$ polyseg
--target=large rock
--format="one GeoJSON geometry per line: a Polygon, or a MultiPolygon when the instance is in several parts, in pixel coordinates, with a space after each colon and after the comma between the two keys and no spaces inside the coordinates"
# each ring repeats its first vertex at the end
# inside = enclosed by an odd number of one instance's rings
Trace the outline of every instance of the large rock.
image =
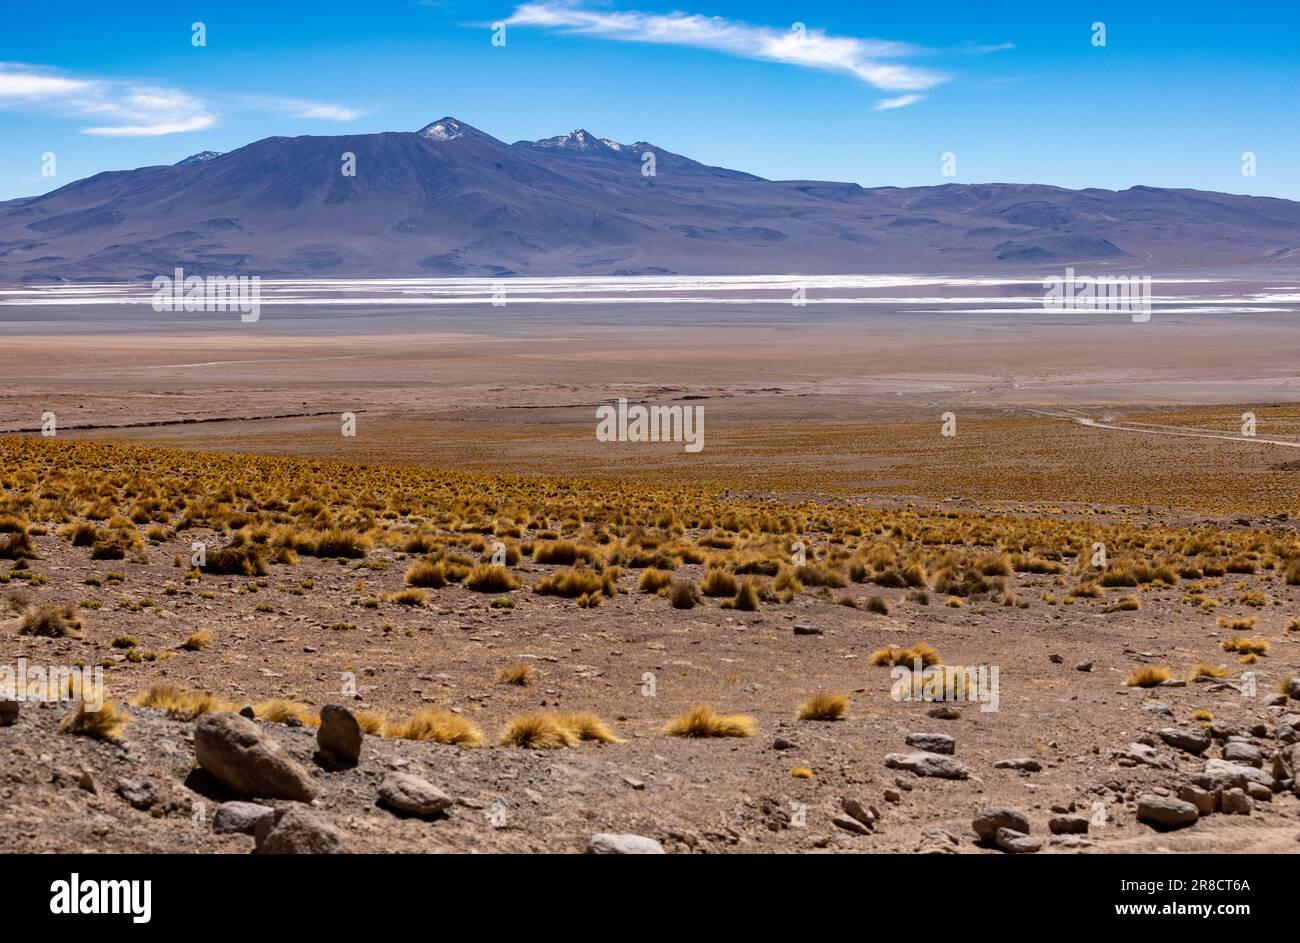
{"type": "Polygon", "coordinates": [[[1232,788],[1245,788],[1246,782],[1256,782],[1268,787],[1272,788],[1272,775],[1260,769],[1216,758],[1206,759],[1203,771],[1192,776],[1191,780],[1194,784],[1210,791],[1232,788]]]}
{"type": "Polygon", "coordinates": [[[968,766],[951,756],[927,752],[917,752],[909,754],[886,754],[885,759],[886,767],[907,770],[919,776],[952,779],[967,779],[969,775],[968,766]]]}
{"type": "Polygon", "coordinates": [[[586,854],[666,854],[659,842],[644,836],[629,834],[598,833],[591,836],[586,850],[586,854]]]}
{"type": "Polygon", "coordinates": [[[1090,822],[1089,818],[1083,815],[1067,814],[1059,814],[1053,816],[1048,823],[1050,832],[1055,835],[1080,834],[1085,834],[1089,831],[1090,822]]]}
{"type": "Polygon", "coordinates": [[[214,833],[223,834],[239,833],[253,835],[259,822],[266,818],[274,819],[275,809],[258,804],[240,801],[231,801],[220,804],[214,816],[212,825],[214,833]]]}
{"type": "Polygon", "coordinates": [[[18,719],[20,710],[20,702],[15,700],[0,700],[0,727],[10,726],[16,723],[18,719]]]}
{"type": "Polygon", "coordinates": [[[1042,770],[1042,765],[1040,761],[1031,757],[1016,757],[1000,760],[994,763],[994,768],[1005,769],[1011,769],[1026,772],[1038,772],[1042,770]]]}
{"type": "Polygon", "coordinates": [[[994,839],[995,843],[1006,852],[1015,854],[1022,853],[1034,853],[1040,850],[1041,842],[1027,834],[1008,828],[1000,828],[995,832],[994,839]]]}
{"type": "Polygon", "coordinates": [[[1300,742],[1281,746],[1274,752],[1273,761],[1273,775],[1282,788],[1291,788],[1300,794],[1300,742]]]}
{"type": "Polygon", "coordinates": [[[955,741],[952,736],[940,733],[915,732],[907,734],[905,741],[908,745],[920,750],[932,753],[950,755],[955,753],[955,741]]]}
{"type": "Polygon", "coordinates": [[[1180,800],[1191,803],[1197,808],[1199,814],[1203,816],[1213,813],[1218,808],[1219,795],[1218,791],[1210,791],[1190,783],[1184,783],[1178,787],[1177,796],[1180,800]]]}
{"type": "Polygon", "coordinates": [[[1121,765],[1145,765],[1160,769],[1175,769],[1175,764],[1153,747],[1137,742],[1131,742],[1121,758],[1121,765]]]}
{"type": "Polygon", "coordinates": [[[1174,748],[1197,755],[1204,753],[1212,743],[1210,736],[1203,731],[1190,729],[1171,727],[1161,728],[1157,733],[1163,742],[1174,748]]]}
{"type": "Polygon", "coordinates": [[[1249,815],[1252,807],[1252,801],[1244,790],[1239,788],[1225,789],[1221,796],[1221,811],[1225,814],[1232,814],[1249,815]]]}
{"type": "Polygon", "coordinates": [[[201,767],[231,791],[248,798],[276,798],[309,802],[316,796],[316,786],[307,772],[287,755],[278,744],[262,735],[255,723],[235,714],[218,713],[204,715],[196,725],[194,742],[197,760],[201,767]]]}
{"type": "Polygon", "coordinates": [[[297,805],[274,811],[273,815],[264,817],[258,821],[255,831],[255,851],[264,854],[343,854],[345,850],[340,833],[337,828],[307,807],[297,805]]]}
{"type": "Polygon", "coordinates": [[[1161,830],[1170,830],[1184,827],[1196,823],[1200,814],[1196,806],[1189,802],[1148,794],[1138,796],[1137,811],[1138,820],[1161,830]]]}
{"type": "Polygon", "coordinates": [[[1008,807],[994,806],[982,809],[972,821],[972,827],[982,841],[987,842],[994,840],[997,830],[1004,828],[1026,834],[1030,831],[1029,819],[1020,811],[1008,807]]]}
{"type": "Polygon", "coordinates": [[[320,716],[321,723],[317,735],[319,749],[340,764],[350,766],[356,765],[359,760],[364,733],[356,718],[346,707],[335,704],[327,704],[321,709],[320,716]]]}
{"type": "Polygon", "coordinates": [[[386,775],[379,788],[379,796],[382,803],[389,808],[404,814],[419,816],[430,816],[444,811],[455,801],[447,793],[420,777],[410,773],[394,772],[386,775]]]}
{"type": "Polygon", "coordinates": [[[116,792],[136,810],[147,811],[160,800],[156,784],[151,778],[146,777],[136,780],[122,778],[117,781],[116,792]]]}
{"type": "Polygon", "coordinates": [[[1260,749],[1248,741],[1240,740],[1230,740],[1223,746],[1222,755],[1224,760],[1259,768],[1263,766],[1263,757],[1260,749]]]}

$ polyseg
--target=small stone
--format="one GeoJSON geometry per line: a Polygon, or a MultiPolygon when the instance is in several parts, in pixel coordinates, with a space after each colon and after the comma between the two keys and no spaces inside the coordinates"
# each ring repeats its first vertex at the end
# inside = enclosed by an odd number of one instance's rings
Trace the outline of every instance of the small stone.
{"type": "Polygon", "coordinates": [[[379,787],[379,796],[384,805],[395,811],[416,816],[428,816],[443,812],[453,803],[453,799],[447,793],[418,776],[402,772],[394,772],[386,775],[379,787]]]}
{"type": "Polygon", "coordinates": [[[946,704],[941,704],[931,708],[927,713],[930,717],[938,719],[951,720],[960,719],[961,713],[959,709],[953,706],[946,704]]]}
{"type": "Polygon", "coordinates": [[[1215,811],[1218,801],[1217,793],[1209,791],[1193,784],[1186,783],[1179,786],[1176,798],[1194,805],[1202,816],[1211,814],[1215,811]]]}
{"type": "Polygon", "coordinates": [[[336,827],[305,806],[294,805],[284,809],[275,809],[272,815],[263,817],[257,822],[255,830],[255,851],[264,854],[338,854],[345,853],[341,835],[336,827]]]}
{"type": "Polygon", "coordinates": [[[1230,741],[1224,745],[1222,753],[1224,760],[1247,765],[1257,768],[1263,767],[1263,758],[1259,749],[1252,744],[1240,741],[1230,741]]]}
{"type": "Polygon", "coordinates": [[[887,802],[894,803],[899,803],[902,799],[902,795],[899,790],[892,788],[886,788],[883,793],[883,797],[887,802]]]}
{"type": "Polygon", "coordinates": [[[1079,663],[1075,666],[1075,670],[1081,672],[1091,672],[1095,663],[1091,660],[1087,660],[1079,663]]]}
{"type": "Polygon", "coordinates": [[[256,714],[254,708],[250,705],[246,705],[239,710],[238,714],[243,717],[250,720],[256,720],[256,714]]]}
{"type": "Polygon", "coordinates": [[[213,819],[212,827],[214,832],[218,834],[239,833],[253,835],[259,822],[264,818],[274,818],[275,809],[258,804],[240,801],[230,801],[219,805],[213,819]]]}
{"type": "Polygon", "coordinates": [[[133,808],[143,811],[147,810],[158,802],[159,798],[155,782],[149,778],[143,778],[138,780],[118,779],[116,790],[133,808]]]}
{"type": "Polygon", "coordinates": [[[1142,703],[1143,708],[1148,711],[1160,715],[1165,715],[1172,716],[1172,711],[1166,703],[1156,700],[1149,700],[1142,703]]]}
{"type": "Polygon", "coordinates": [[[97,782],[91,770],[87,769],[82,769],[77,780],[77,784],[79,788],[94,795],[99,795],[99,790],[97,782]]]}
{"type": "Polygon", "coordinates": [[[645,789],[645,782],[629,775],[624,775],[622,779],[626,785],[636,791],[641,791],[645,789]]]}
{"type": "Polygon", "coordinates": [[[982,841],[988,842],[993,840],[997,831],[1003,828],[1025,834],[1029,834],[1030,828],[1027,816],[1019,811],[1008,807],[992,806],[981,809],[972,822],[972,827],[982,841]]]}
{"type": "Polygon", "coordinates": [[[348,708],[335,704],[325,704],[320,711],[320,725],[317,735],[317,740],[320,750],[342,765],[355,766],[359,759],[364,734],[359,722],[348,708]]]}
{"type": "Polygon", "coordinates": [[[1204,753],[1209,747],[1212,739],[1204,731],[1170,727],[1166,727],[1157,731],[1157,735],[1167,744],[1172,747],[1196,755],[1204,753]]]}
{"type": "Polygon", "coordinates": [[[1199,817],[1199,812],[1196,806],[1189,802],[1148,794],[1138,796],[1137,809],[1137,819],[1158,829],[1170,830],[1184,827],[1195,823],[1199,817]]]}
{"type": "Polygon", "coordinates": [[[910,733],[905,736],[905,741],[908,745],[931,753],[951,755],[955,752],[955,739],[949,735],[937,733],[910,733]]]}
{"type": "Polygon", "coordinates": [[[1123,758],[1128,759],[1132,765],[1141,764],[1163,769],[1175,769],[1175,764],[1152,747],[1138,742],[1134,742],[1129,744],[1123,758]]]}
{"type": "Polygon", "coordinates": [[[1064,660],[1063,656],[1054,653],[1049,655],[1049,661],[1054,664],[1062,664],[1064,660]]]}
{"type": "Polygon", "coordinates": [[[1254,781],[1250,781],[1245,784],[1245,791],[1250,798],[1256,801],[1262,801],[1271,802],[1273,797],[1272,789],[1254,781]]]}
{"type": "Polygon", "coordinates": [[[1231,788],[1223,791],[1220,803],[1221,811],[1225,814],[1231,814],[1249,815],[1252,808],[1252,801],[1242,788],[1231,788]]]}
{"type": "Polygon", "coordinates": [[[1055,815],[1049,819],[1049,830],[1053,835],[1076,834],[1085,834],[1089,831],[1090,822],[1087,816],[1066,814],[1064,815],[1055,815]]]}
{"type": "Polygon", "coordinates": [[[823,629],[809,624],[797,623],[793,627],[793,631],[795,635],[820,635],[824,634],[823,629]]]}
{"type": "Polygon", "coordinates": [[[1011,758],[998,761],[994,764],[994,768],[1005,768],[1018,770],[1028,772],[1039,772],[1042,768],[1041,762],[1036,759],[1023,757],[1021,758],[1011,758]]]}
{"type": "Polygon", "coordinates": [[[591,836],[586,850],[586,854],[666,854],[660,842],[647,837],[631,834],[598,833],[591,836]]]}
{"type": "Polygon", "coordinates": [[[863,805],[859,800],[852,798],[844,798],[841,803],[842,810],[856,820],[869,828],[874,826],[877,816],[871,808],[863,805]]]}
{"type": "Polygon", "coordinates": [[[784,750],[798,749],[798,743],[788,738],[778,736],[774,740],[772,745],[774,749],[779,751],[784,750]]]}
{"type": "Polygon", "coordinates": [[[853,833],[863,835],[871,834],[871,828],[849,815],[841,814],[837,814],[832,819],[832,823],[840,828],[853,833]]]}
{"type": "Polygon", "coordinates": [[[886,754],[885,763],[887,767],[907,770],[918,776],[951,779],[968,779],[969,769],[965,764],[951,756],[922,751],[909,754],[886,754]]]}
{"type": "Polygon", "coordinates": [[[1013,854],[1026,853],[1034,853],[1040,850],[1042,844],[1039,840],[1019,831],[1004,827],[997,829],[994,835],[994,841],[1003,850],[1013,854]]]}

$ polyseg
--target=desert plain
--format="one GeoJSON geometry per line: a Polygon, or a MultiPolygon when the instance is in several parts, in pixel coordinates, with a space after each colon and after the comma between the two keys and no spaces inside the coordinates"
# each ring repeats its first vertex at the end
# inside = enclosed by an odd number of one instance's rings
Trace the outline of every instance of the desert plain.
{"type": "Polygon", "coordinates": [[[195,760],[196,722],[241,707],[311,784],[313,813],[347,851],[583,851],[595,833],[644,835],[670,852],[852,851],[957,853],[1300,850],[1293,747],[1300,733],[1300,536],[1296,529],[1300,458],[1300,301],[1291,282],[1229,279],[1171,286],[1147,322],[1116,312],[1043,311],[1025,287],[915,287],[796,305],[768,299],[396,304],[364,298],[267,304],[254,324],[228,314],[159,314],[142,305],[23,298],[0,305],[0,545],[5,663],[103,668],[110,719],[77,725],[74,701],[26,702],[0,734],[0,841],[6,851],[250,851],[256,839],[212,826],[222,802],[253,800],[284,808],[287,797],[241,795],[195,760]],[[702,408],[705,447],[597,440],[595,409],[618,400],[702,408]],[[891,666],[918,667],[997,669],[996,701],[902,699],[891,666]],[[321,709],[343,705],[367,731],[354,763],[317,755],[321,709]],[[394,808],[394,775],[416,776],[442,797],[420,813],[394,808]],[[983,841],[974,823],[1017,823],[992,807],[1022,815],[1031,843],[983,841]],[[668,725],[702,704],[731,722],[698,724],[684,737],[668,725]]]}

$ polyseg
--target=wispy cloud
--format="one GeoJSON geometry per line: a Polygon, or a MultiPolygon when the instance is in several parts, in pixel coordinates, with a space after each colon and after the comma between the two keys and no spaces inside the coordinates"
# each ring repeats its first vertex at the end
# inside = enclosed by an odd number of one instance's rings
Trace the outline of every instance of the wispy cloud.
{"type": "MultiPolygon", "coordinates": [[[[509,25],[534,27],[619,41],[672,45],[709,49],[742,58],[775,62],[847,74],[883,91],[916,93],[938,86],[949,79],[944,73],[899,61],[926,52],[911,44],[877,39],[831,36],[820,30],[804,28],[776,29],[713,16],[675,12],[663,14],[593,9],[557,0],[543,0],[518,6],[507,21],[509,25]]],[[[920,95],[912,94],[893,99],[896,108],[920,99],[920,95]]]]}
{"type": "MultiPolygon", "coordinates": [[[[23,111],[49,117],[81,120],[88,123],[81,133],[101,137],[152,137],[205,130],[217,124],[219,113],[209,102],[179,89],[126,80],[71,75],[45,66],[0,61],[0,110],[23,111]]],[[[280,112],[299,118],[338,121],[354,120],[361,112],[343,106],[289,98],[248,97],[237,107],[280,112]]]]}
{"type": "Polygon", "coordinates": [[[923,96],[912,94],[908,94],[878,101],[874,109],[878,111],[898,109],[915,103],[920,100],[923,96]]]}

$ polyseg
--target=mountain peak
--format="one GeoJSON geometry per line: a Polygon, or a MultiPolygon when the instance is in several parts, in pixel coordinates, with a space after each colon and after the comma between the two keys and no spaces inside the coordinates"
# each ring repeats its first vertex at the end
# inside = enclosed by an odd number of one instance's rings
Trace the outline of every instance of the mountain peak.
{"type": "Polygon", "coordinates": [[[610,150],[619,150],[622,146],[599,138],[584,129],[576,129],[566,134],[531,142],[522,142],[534,147],[546,149],[559,149],[586,152],[604,152],[610,150]]]}
{"type": "Polygon", "coordinates": [[[424,127],[417,133],[424,138],[437,141],[449,141],[468,136],[486,136],[477,129],[452,117],[445,117],[424,127]]]}
{"type": "Polygon", "coordinates": [[[176,166],[188,165],[204,163],[223,156],[223,152],[219,152],[207,150],[189,156],[177,162],[176,166]]]}

